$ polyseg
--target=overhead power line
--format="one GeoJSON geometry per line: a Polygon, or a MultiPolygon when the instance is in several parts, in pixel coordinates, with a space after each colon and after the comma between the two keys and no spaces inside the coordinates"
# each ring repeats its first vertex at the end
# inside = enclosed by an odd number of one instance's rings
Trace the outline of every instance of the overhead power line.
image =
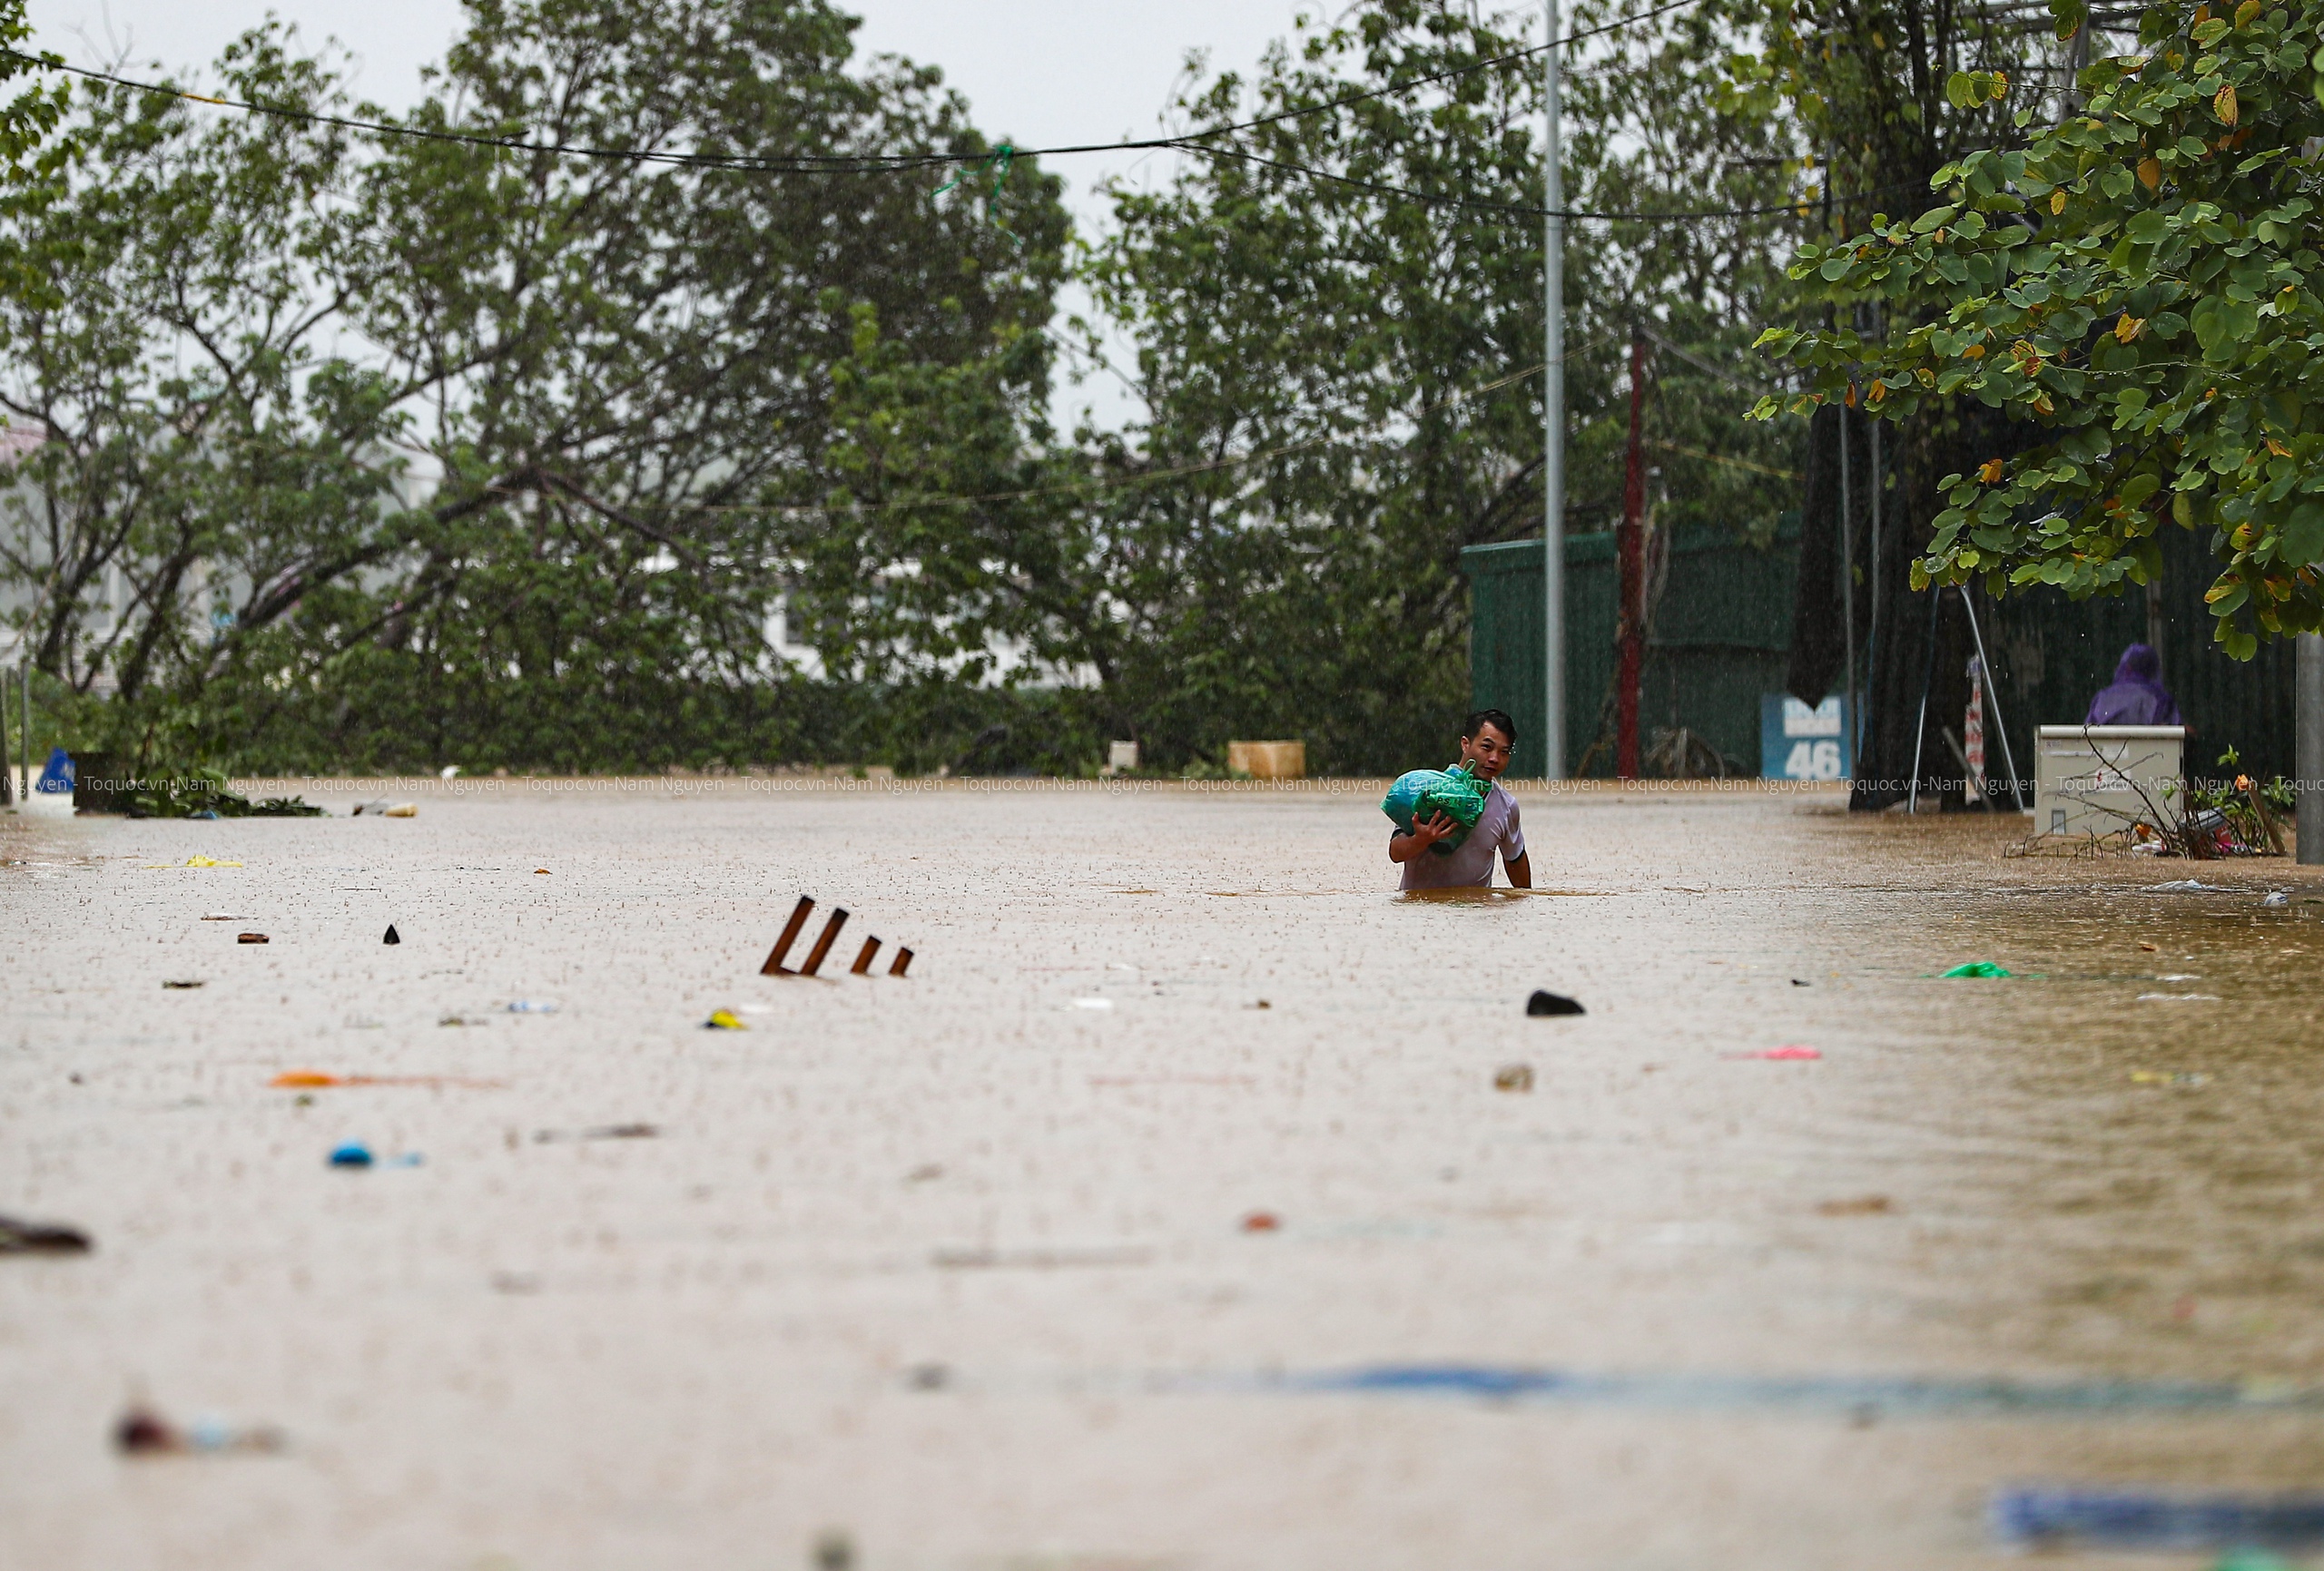
{"type": "MultiPolygon", "coordinates": [[[[1545,207],[1430,193],[1210,144],[1212,139],[1340,109],[1538,56],[1554,46],[1544,44],[1393,84],[1217,127],[1150,139],[1024,149],[1007,144],[978,153],[808,154],[769,157],[536,142],[527,138],[366,120],[216,95],[130,78],[4,48],[0,54],[39,68],[58,70],[108,85],[287,121],[415,141],[443,142],[530,154],[749,173],[845,174],[897,172],[980,164],[1000,156],[1020,158],[1142,151],[1172,151],[1263,165],[1278,171],[1432,206],[1532,219],[1551,216],[1545,207]]],[[[1795,210],[1806,198],[1751,207],[1655,211],[1623,211],[1560,209],[1557,217],[1605,221],[1687,221],[1764,215],[1795,210]]],[[[1666,0],[1661,5],[1563,35],[1558,45],[1568,45],[1688,7],[1696,0],[1666,0]]],[[[1837,198],[1856,201],[1886,191],[1837,198]]]]}
{"type": "MultiPolygon", "coordinates": [[[[731,170],[746,172],[877,172],[980,162],[990,152],[801,155],[774,158],[557,143],[357,119],[213,95],[67,64],[57,59],[0,47],[0,53],[22,64],[133,90],[292,121],[406,138],[596,160],[731,170]]],[[[1166,137],[1034,148],[1007,148],[1017,158],[1187,148],[1189,141],[1235,133],[1403,93],[1534,57],[1553,46],[1544,44],[1378,88],[1229,124],[1166,137]]],[[[1667,0],[1658,6],[1563,36],[1563,46],[1693,5],[1697,0],[1667,0]]]]}

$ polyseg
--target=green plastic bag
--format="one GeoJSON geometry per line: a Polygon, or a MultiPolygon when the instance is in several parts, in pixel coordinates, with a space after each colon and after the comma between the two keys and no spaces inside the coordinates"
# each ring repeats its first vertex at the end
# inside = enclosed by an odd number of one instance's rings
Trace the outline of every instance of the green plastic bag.
{"type": "Polygon", "coordinates": [[[1415,822],[1426,822],[1440,810],[1455,822],[1454,831],[1433,844],[1431,849],[1438,856],[1449,856],[1463,842],[1481,819],[1492,784],[1463,764],[1451,771],[1416,770],[1399,776],[1382,802],[1382,810],[1403,835],[1413,832],[1415,822]]]}

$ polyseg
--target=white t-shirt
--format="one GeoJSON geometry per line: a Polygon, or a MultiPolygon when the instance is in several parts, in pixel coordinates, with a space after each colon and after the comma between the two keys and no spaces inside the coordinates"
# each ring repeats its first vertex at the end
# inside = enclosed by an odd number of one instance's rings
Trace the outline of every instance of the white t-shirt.
{"type": "Polygon", "coordinates": [[[1527,854],[1517,806],[1512,795],[1496,783],[1490,788],[1480,820],[1461,846],[1448,855],[1439,855],[1433,847],[1402,863],[1402,890],[1491,886],[1496,852],[1506,863],[1527,854]]]}

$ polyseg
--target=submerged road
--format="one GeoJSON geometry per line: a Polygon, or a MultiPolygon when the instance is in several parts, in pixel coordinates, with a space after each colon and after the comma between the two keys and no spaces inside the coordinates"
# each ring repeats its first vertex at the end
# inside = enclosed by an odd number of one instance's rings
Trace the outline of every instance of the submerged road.
{"type": "MultiPolygon", "coordinates": [[[[84,1229],[93,1252],[0,1254],[0,1564],[59,1571],[725,1567],[1056,1571],[1980,1566],[2003,1561],[1994,1502],[2019,1486],[2265,1493],[2324,1486],[2323,879],[2288,864],[2005,857],[2024,820],[1852,820],[1828,792],[1520,790],[1540,894],[1446,901],[1398,898],[1375,785],[1193,789],[665,781],[310,786],[324,803],[410,797],[419,817],[210,822],[0,820],[0,1214],[84,1229]],[[797,894],[852,913],[818,980],[757,974],[797,894]],[[138,1405],[211,1450],[124,1458],[113,1428],[138,1405]],[[1526,1018],[1537,987],[1580,998],[1581,1017],[1526,1018]],[[885,941],[871,977],[844,974],[867,932],[885,941]],[[2011,979],[1941,978],[1982,959],[2011,979]]],[[[2075,1557],[2074,1565],[2211,1566],[2191,1551],[2075,1557]]]]}

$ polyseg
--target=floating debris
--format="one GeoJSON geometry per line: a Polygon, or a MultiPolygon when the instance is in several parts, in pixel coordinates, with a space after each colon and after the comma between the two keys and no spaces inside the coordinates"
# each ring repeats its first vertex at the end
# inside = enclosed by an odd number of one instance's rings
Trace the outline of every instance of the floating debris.
{"type": "Polygon", "coordinates": [[[992,1249],[940,1250],[933,1253],[932,1263],[941,1269],[1039,1269],[1118,1266],[1144,1264],[1151,1258],[1149,1250],[1131,1247],[1098,1247],[1094,1248],[1004,1251],[992,1249]]]}
{"type": "Polygon", "coordinates": [[[2142,1489],[2098,1489],[2038,1487],[2006,1489],[1994,1495],[1988,1512],[1994,1535],[2004,1543],[2050,1549],[2075,1546],[2188,1550],[2262,1547],[2279,1549],[2311,1548],[2324,1544],[2324,1495],[2169,1494],[2142,1489]]]}
{"type": "Polygon", "coordinates": [[[614,1139],[644,1139],[659,1137],[660,1130],[650,1123],[637,1123],[596,1126],[575,1132],[543,1130],[536,1132],[533,1138],[535,1144],[614,1139]]]}
{"type": "Polygon", "coordinates": [[[338,1075],[317,1071],[295,1070],[278,1074],[270,1083],[271,1087],[300,1089],[370,1086],[391,1086],[454,1087],[481,1089],[505,1088],[506,1082],[445,1075],[338,1075]]]}
{"type": "Polygon", "coordinates": [[[88,1253],[94,1245],[88,1236],[78,1229],[61,1224],[34,1222],[0,1214],[0,1254],[38,1253],[55,1254],[88,1253]]]}
{"type": "Polygon", "coordinates": [[[144,1406],[133,1406],[114,1425],[113,1438],[116,1448],[128,1456],[154,1456],[172,1454],[246,1452],[270,1454],[284,1450],[288,1440],[281,1430],[267,1424],[238,1430],[215,1419],[202,1418],[181,1430],[144,1406]]]}

